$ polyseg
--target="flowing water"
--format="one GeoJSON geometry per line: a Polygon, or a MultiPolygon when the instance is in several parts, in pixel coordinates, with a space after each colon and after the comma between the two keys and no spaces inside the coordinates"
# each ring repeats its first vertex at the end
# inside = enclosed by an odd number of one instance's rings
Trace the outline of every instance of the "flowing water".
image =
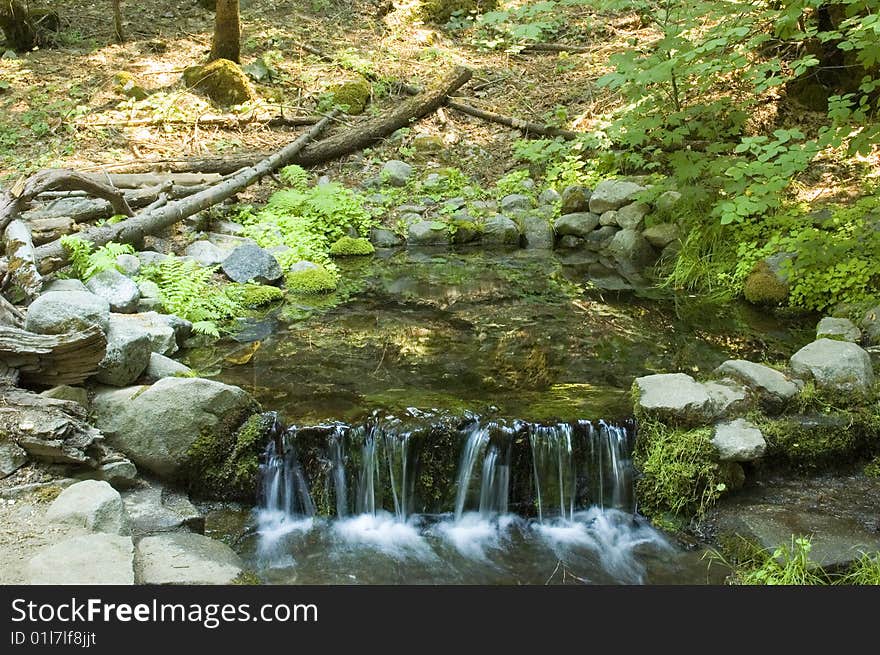
{"type": "Polygon", "coordinates": [[[247,389],[264,405],[295,424],[268,445],[263,459],[261,501],[237,547],[268,583],[706,583],[708,569],[699,554],[670,543],[638,516],[633,490],[631,402],[628,391],[635,376],[672,370],[704,375],[727,358],[780,359],[804,342],[813,321],[781,321],[746,307],[714,308],[591,289],[586,274],[596,264],[586,255],[558,257],[519,251],[505,255],[398,252],[342,264],[346,284],[329,299],[291,301],[268,316],[243,321],[239,335],[215,348],[191,352],[189,363],[204,373],[247,389]]]}

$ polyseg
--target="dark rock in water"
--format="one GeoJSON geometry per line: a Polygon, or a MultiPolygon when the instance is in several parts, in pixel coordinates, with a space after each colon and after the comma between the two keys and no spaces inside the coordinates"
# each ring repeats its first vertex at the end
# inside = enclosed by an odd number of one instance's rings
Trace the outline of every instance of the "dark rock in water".
{"type": "Polygon", "coordinates": [[[507,217],[502,215],[496,215],[487,219],[484,223],[484,233],[483,242],[487,244],[500,245],[514,245],[518,246],[520,241],[520,232],[518,227],[514,221],[507,217]]]}
{"type": "Polygon", "coordinates": [[[412,246],[434,246],[445,245],[450,242],[450,235],[447,225],[438,221],[429,221],[419,220],[419,222],[410,225],[407,237],[407,243],[412,246]]]}
{"type": "Polygon", "coordinates": [[[273,316],[256,319],[252,318],[241,318],[236,321],[236,330],[232,337],[232,339],[240,343],[248,343],[256,341],[261,341],[269,337],[277,331],[279,326],[278,320],[273,316]]]}
{"type": "Polygon", "coordinates": [[[234,249],[223,262],[222,267],[223,272],[232,280],[239,283],[254,282],[262,284],[271,284],[280,280],[283,274],[282,269],[273,255],[262,248],[253,244],[244,244],[234,249]]]}

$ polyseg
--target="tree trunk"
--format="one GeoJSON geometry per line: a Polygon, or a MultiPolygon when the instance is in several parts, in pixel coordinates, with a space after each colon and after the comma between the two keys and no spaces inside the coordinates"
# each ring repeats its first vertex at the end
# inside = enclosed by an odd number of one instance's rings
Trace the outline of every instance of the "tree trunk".
{"type": "Polygon", "coordinates": [[[27,51],[38,45],[38,35],[27,10],[18,0],[0,0],[0,26],[7,39],[14,49],[20,51],[27,51]]]}
{"type": "Polygon", "coordinates": [[[10,222],[5,231],[5,250],[8,260],[8,272],[4,281],[4,287],[8,296],[13,300],[30,302],[41,292],[43,281],[37,269],[34,254],[34,247],[30,227],[21,220],[16,219],[10,222]]]}
{"type": "Polygon", "coordinates": [[[117,42],[122,43],[125,41],[125,36],[123,26],[123,20],[121,10],[121,0],[112,0],[112,4],[114,17],[114,29],[117,42]]]}
{"type": "Polygon", "coordinates": [[[216,4],[215,25],[213,43],[209,62],[220,58],[230,60],[236,63],[240,63],[240,33],[239,0],[217,0],[216,4]]]}

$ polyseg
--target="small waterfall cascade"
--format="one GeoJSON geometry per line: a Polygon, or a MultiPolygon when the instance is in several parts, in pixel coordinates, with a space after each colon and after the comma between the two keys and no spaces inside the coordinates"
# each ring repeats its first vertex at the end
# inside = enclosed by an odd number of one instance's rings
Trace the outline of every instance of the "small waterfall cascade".
{"type": "Polygon", "coordinates": [[[543,521],[546,516],[554,516],[570,520],[574,514],[576,503],[576,478],[575,459],[573,455],[574,427],[570,424],[562,423],[551,426],[542,426],[534,425],[529,427],[529,439],[531,446],[534,477],[535,499],[539,521],[543,521]]]}
{"type": "Polygon", "coordinates": [[[507,513],[509,492],[510,468],[509,458],[510,442],[513,432],[511,428],[493,422],[484,425],[477,421],[462,430],[465,441],[459,462],[454,512],[455,520],[459,522],[468,506],[468,500],[478,499],[477,508],[481,518],[488,519],[494,515],[507,513]],[[479,469],[479,478],[476,474],[479,469]]]}
{"type": "Polygon", "coordinates": [[[633,431],[626,426],[608,424],[602,421],[596,426],[586,421],[580,421],[579,426],[586,436],[588,461],[585,466],[590,473],[587,482],[589,490],[588,495],[593,505],[603,508],[624,510],[631,512],[635,511],[635,500],[633,492],[633,471],[632,454],[634,438],[633,431]]]}
{"type": "Polygon", "coordinates": [[[263,461],[260,465],[261,473],[261,491],[263,507],[271,512],[293,517],[310,517],[316,515],[316,507],[294,445],[296,432],[295,428],[283,432],[277,424],[273,428],[272,437],[264,454],[263,461]]]}

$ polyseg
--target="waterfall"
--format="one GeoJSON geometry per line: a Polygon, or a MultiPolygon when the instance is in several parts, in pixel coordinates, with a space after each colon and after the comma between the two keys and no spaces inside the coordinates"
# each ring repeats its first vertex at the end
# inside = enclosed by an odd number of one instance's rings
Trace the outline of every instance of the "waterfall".
{"type": "Polygon", "coordinates": [[[331,464],[331,472],[336,508],[336,516],[340,518],[348,516],[348,496],[345,466],[345,429],[341,426],[337,426],[330,438],[329,445],[331,464]]]}
{"type": "Polygon", "coordinates": [[[470,488],[473,471],[479,456],[483,451],[489,439],[489,432],[487,427],[483,427],[476,421],[471,428],[465,431],[467,437],[463,451],[460,459],[457,478],[457,489],[454,512],[456,520],[461,519],[470,488]]]}
{"type": "Polygon", "coordinates": [[[264,506],[268,511],[281,513],[287,516],[310,517],[316,515],[316,508],[309,491],[309,487],[292,443],[296,430],[292,428],[282,436],[271,440],[265,453],[264,462],[261,466],[262,492],[264,506]]]}
{"type": "Polygon", "coordinates": [[[569,424],[562,423],[554,426],[529,426],[529,440],[531,445],[534,477],[535,497],[539,521],[543,521],[545,515],[554,515],[566,519],[571,519],[575,510],[576,488],[576,477],[573,453],[573,427],[569,424]]]}
{"type": "Polygon", "coordinates": [[[454,512],[455,520],[459,521],[468,507],[468,500],[478,499],[478,505],[473,508],[479,510],[481,518],[487,519],[496,514],[506,514],[508,507],[509,483],[510,478],[509,447],[513,433],[512,429],[494,422],[482,425],[478,422],[474,422],[463,430],[465,441],[459,461],[454,512]],[[479,467],[480,477],[475,476],[481,457],[483,462],[479,467]],[[478,487],[479,495],[475,494],[478,487]]]}

